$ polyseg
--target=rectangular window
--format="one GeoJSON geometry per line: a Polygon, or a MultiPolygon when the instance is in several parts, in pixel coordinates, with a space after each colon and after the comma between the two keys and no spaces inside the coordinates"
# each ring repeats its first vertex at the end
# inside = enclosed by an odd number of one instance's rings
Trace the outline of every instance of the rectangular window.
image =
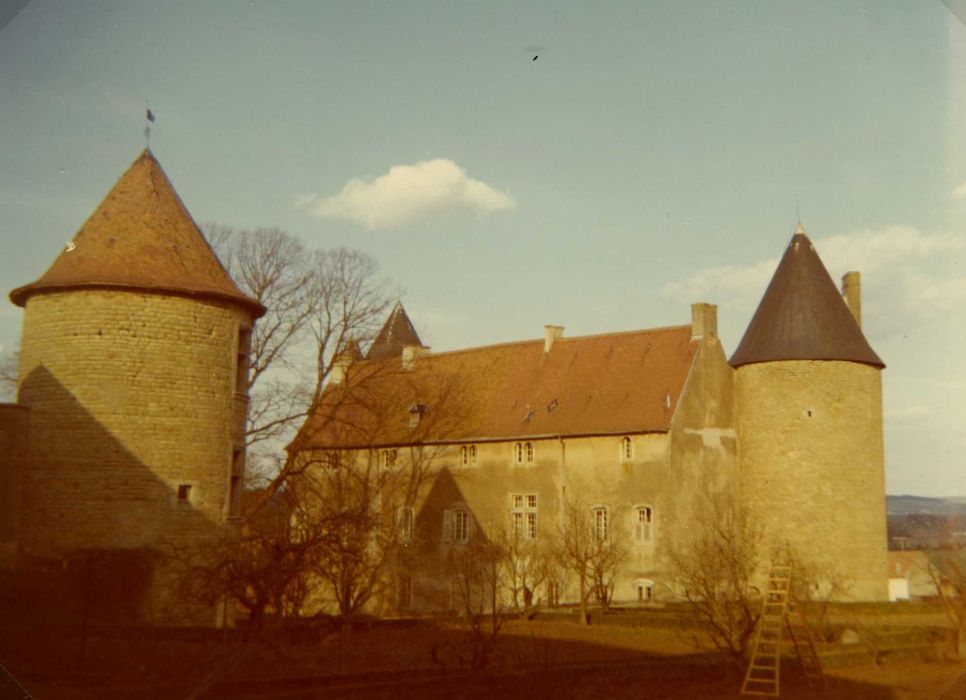
{"type": "Polygon", "coordinates": [[[240,327],[238,335],[238,341],[236,363],[236,385],[235,389],[236,393],[246,393],[248,388],[248,382],[250,334],[250,329],[240,327]]]}
{"type": "Polygon", "coordinates": [[[594,530],[597,538],[602,541],[608,540],[608,511],[606,507],[595,507],[593,510],[594,530]]]}
{"type": "Polygon", "coordinates": [[[406,610],[412,607],[413,599],[413,588],[411,575],[401,575],[399,581],[399,606],[401,609],[406,610]]]}
{"type": "Polygon", "coordinates": [[[651,508],[647,506],[636,506],[633,513],[635,540],[638,544],[645,544],[652,542],[652,524],[653,512],[651,508]]]}
{"type": "Polygon", "coordinates": [[[190,503],[192,485],[188,484],[179,484],[177,491],[177,499],[179,503],[190,503]]]}
{"type": "Polygon", "coordinates": [[[414,509],[411,507],[401,507],[398,512],[398,535],[401,542],[408,543],[412,541],[414,526],[414,509]]]}
{"type": "Polygon", "coordinates": [[[387,449],[380,452],[380,466],[384,469],[392,469],[396,466],[397,450],[395,449],[387,449]]]}
{"type": "Polygon", "coordinates": [[[329,469],[337,469],[339,466],[339,455],[335,452],[325,452],[321,458],[321,463],[324,468],[329,469]]]}
{"type": "Polygon", "coordinates": [[[532,540],[537,538],[537,494],[511,494],[511,519],[514,535],[519,538],[532,540]]]}
{"type": "Polygon", "coordinates": [[[453,537],[455,542],[460,543],[466,543],[469,539],[469,513],[464,510],[456,510],[453,514],[453,537]]]}

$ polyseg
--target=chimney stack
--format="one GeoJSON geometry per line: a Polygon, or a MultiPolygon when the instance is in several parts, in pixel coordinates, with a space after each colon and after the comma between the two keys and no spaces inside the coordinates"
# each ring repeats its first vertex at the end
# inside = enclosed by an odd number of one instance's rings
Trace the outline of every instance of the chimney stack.
{"type": "Polygon", "coordinates": [[[861,329],[861,288],[860,273],[857,271],[850,271],[845,273],[842,278],[842,295],[857,324],[861,329]]]}
{"type": "Polygon", "coordinates": [[[549,353],[556,339],[563,338],[564,326],[556,325],[545,325],[544,328],[545,332],[544,339],[544,354],[549,353]]]}
{"type": "Polygon", "coordinates": [[[717,306],[713,304],[703,303],[696,303],[691,305],[692,319],[691,323],[692,331],[692,340],[701,339],[713,340],[717,338],[717,306]]]}
{"type": "Polygon", "coordinates": [[[419,345],[406,345],[402,351],[402,370],[412,370],[418,357],[424,356],[430,353],[430,347],[419,345]]]}

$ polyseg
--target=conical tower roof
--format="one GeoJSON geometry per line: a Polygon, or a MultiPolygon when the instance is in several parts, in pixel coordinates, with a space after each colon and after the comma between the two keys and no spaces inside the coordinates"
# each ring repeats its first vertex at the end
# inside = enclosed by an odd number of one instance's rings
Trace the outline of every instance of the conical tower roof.
{"type": "Polygon", "coordinates": [[[37,281],[14,290],[9,294],[13,303],[23,307],[29,297],[40,292],[77,288],[125,288],[221,299],[238,304],[261,316],[265,310],[257,301],[242,293],[228,275],[180,199],[154,155],[146,148],[124,174],[49,268],[37,281]]]}
{"type": "Polygon", "coordinates": [[[369,350],[366,359],[371,360],[378,360],[401,356],[405,346],[423,345],[401,302],[397,302],[392,311],[369,350]]]}
{"type": "Polygon", "coordinates": [[[870,346],[812,245],[803,226],[799,224],[783,257],[730,363],[734,367],[754,363],[787,360],[837,360],[857,362],[881,368],[885,365],[870,346]]]}

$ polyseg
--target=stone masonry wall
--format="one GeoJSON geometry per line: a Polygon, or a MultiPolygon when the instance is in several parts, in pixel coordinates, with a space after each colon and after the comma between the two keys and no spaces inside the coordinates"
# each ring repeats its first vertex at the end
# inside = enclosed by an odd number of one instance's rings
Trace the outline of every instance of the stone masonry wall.
{"type": "Polygon", "coordinates": [[[20,513],[20,494],[22,475],[28,452],[29,412],[26,408],[13,404],[0,404],[0,570],[12,567],[15,555],[20,513]]]}
{"type": "Polygon", "coordinates": [[[830,580],[846,584],[848,597],[857,600],[887,600],[887,557],[881,382],[880,370],[866,365],[836,361],[785,361],[746,365],[737,370],[737,391],[739,450],[739,476],[742,499],[763,528],[771,545],[787,541],[795,555],[827,572],[830,580]]]}
{"type": "MultiPolygon", "coordinates": [[[[49,556],[93,548],[172,548],[181,551],[204,546],[226,532],[236,412],[245,406],[234,398],[239,325],[251,326],[248,315],[226,304],[130,291],[78,290],[37,295],[29,299],[25,308],[20,363],[19,401],[31,411],[32,460],[23,482],[21,548],[28,554],[49,556]],[[191,486],[187,502],[178,501],[179,484],[191,486]]],[[[157,621],[177,619],[170,572],[157,571],[149,615],[157,621]]]]}

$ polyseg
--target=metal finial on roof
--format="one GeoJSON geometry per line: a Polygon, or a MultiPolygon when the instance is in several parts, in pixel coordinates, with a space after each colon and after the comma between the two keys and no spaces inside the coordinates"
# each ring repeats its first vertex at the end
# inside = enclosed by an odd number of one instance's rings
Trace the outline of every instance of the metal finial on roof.
{"type": "Polygon", "coordinates": [[[155,114],[151,111],[147,98],[145,101],[145,117],[147,121],[144,132],[146,143],[146,147],[149,148],[149,144],[151,129],[151,125],[155,120],[155,114]]]}
{"type": "Polygon", "coordinates": [[[794,231],[794,235],[807,235],[805,228],[799,220],[794,231]]]}

